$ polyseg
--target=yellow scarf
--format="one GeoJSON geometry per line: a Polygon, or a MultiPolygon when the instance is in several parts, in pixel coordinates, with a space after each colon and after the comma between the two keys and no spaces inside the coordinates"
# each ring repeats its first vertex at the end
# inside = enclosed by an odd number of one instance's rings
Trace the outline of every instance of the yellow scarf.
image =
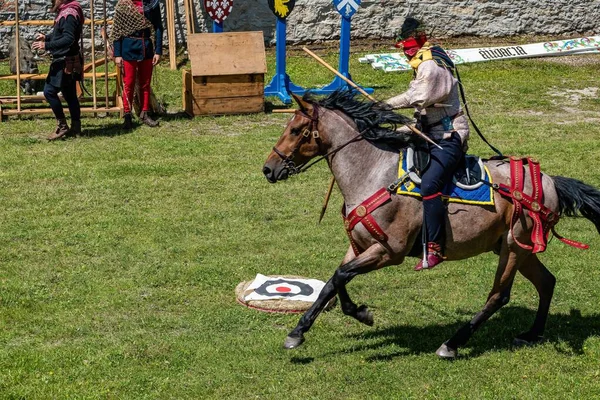
{"type": "Polygon", "coordinates": [[[432,45],[427,41],[423,46],[408,62],[411,67],[415,70],[417,70],[420,64],[425,61],[433,60],[433,56],[431,50],[432,45]]]}

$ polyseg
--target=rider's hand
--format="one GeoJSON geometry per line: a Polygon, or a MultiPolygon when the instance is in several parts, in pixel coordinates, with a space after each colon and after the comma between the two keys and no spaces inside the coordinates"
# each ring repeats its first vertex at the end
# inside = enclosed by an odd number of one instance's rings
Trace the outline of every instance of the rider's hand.
{"type": "Polygon", "coordinates": [[[394,110],[395,108],[389,104],[383,101],[381,101],[376,104],[377,106],[380,110],[389,111],[394,110]]]}
{"type": "Polygon", "coordinates": [[[159,63],[161,56],[162,55],[156,54],[153,56],[152,63],[153,65],[157,65],[159,63]]]}
{"type": "Polygon", "coordinates": [[[46,35],[42,33],[37,33],[35,36],[35,41],[45,41],[46,35]]]}
{"type": "Polygon", "coordinates": [[[122,61],[123,61],[122,57],[116,57],[115,56],[114,61],[116,65],[116,66],[120,68],[122,65],[122,61]]]}

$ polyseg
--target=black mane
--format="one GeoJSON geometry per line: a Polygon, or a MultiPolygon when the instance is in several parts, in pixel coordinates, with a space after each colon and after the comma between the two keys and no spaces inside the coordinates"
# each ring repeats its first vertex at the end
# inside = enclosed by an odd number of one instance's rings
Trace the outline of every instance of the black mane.
{"type": "Polygon", "coordinates": [[[358,97],[359,93],[354,90],[342,90],[338,89],[327,97],[320,99],[316,99],[310,91],[307,91],[303,97],[304,100],[316,105],[333,110],[340,110],[353,119],[357,125],[359,132],[364,132],[363,137],[368,140],[374,142],[382,142],[387,144],[396,148],[404,148],[409,144],[418,140],[415,135],[400,133],[395,130],[403,125],[412,123],[411,119],[402,115],[396,113],[387,107],[386,103],[378,102],[374,102],[358,97]]]}

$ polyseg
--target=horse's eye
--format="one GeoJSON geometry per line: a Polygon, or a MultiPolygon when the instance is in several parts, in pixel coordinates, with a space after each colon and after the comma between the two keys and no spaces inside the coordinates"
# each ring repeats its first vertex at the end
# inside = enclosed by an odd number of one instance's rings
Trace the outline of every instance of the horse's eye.
{"type": "Polygon", "coordinates": [[[300,133],[300,129],[301,131],[300,127],[295,127],[297,128],[292,128],[291,130],[291,134],[295,136],[298,136],[300,133]]]}

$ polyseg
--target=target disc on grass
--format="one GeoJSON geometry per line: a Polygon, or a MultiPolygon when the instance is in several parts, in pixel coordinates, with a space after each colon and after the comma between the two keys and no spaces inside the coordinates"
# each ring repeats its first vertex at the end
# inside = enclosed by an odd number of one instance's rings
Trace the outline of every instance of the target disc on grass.
{"type": "MultiPolygon", "coordinates": [[[[241,282],[236,289],[236,298],[239,303],[248,307],[269,312],[296,313],[304,312],[309,309],[317,298],[325,283],[315,279],[310,279],[297,276],[267,276],[258,274],[255,279],[251,281],[241,282]]],[[[328,304],[326,309],[331,308],[335,303],[336,299],[334,297],[328,304]]]]}

